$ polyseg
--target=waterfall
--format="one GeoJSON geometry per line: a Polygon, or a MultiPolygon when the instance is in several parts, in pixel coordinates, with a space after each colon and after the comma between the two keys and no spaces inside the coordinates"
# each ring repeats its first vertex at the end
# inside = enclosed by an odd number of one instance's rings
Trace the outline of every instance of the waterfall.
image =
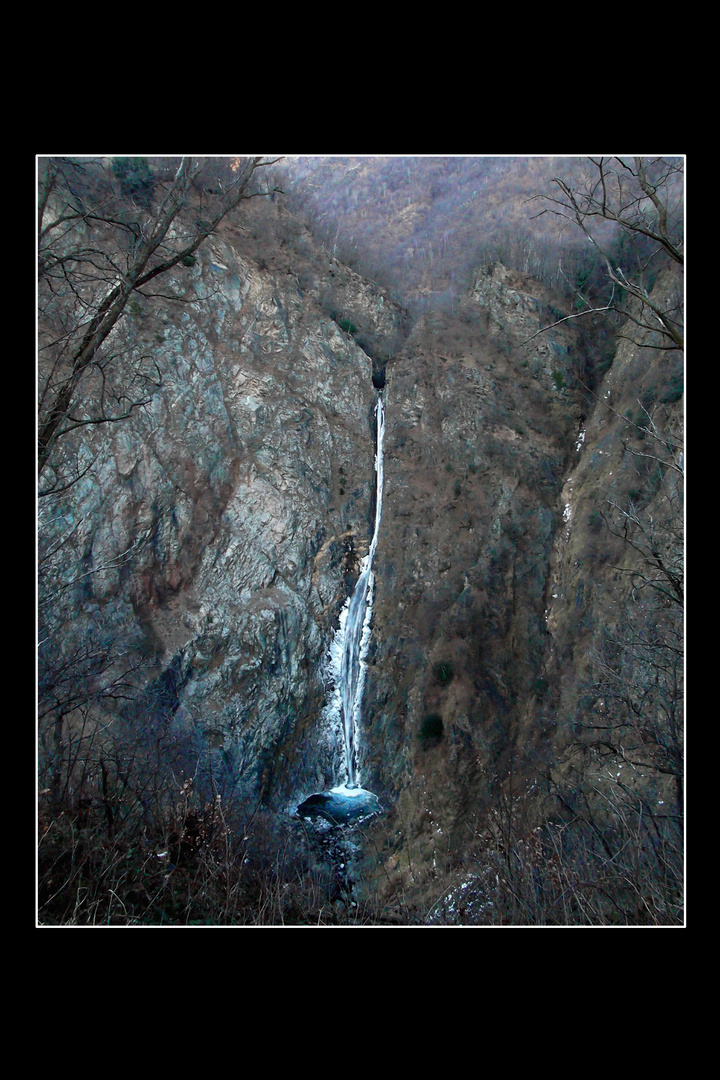
{"type": "Polygon", "coordinates": [[[357,763],[359,725],[366,670],[365,660],[369,646],[374,580],[372,566],[377,546],[382,513],[383,477],[383,448],[385,421],[382,393],[378,393],[376,409],[376,448],[375,459],[376,493],[374,530],[368,553],[361,561],[359,579],[340,615],[338,627],[329,651],[329,675],[332,686],[332,693],[325,712],[342,732],[345,770],[345,782],[327,792],[310,796],[296,810],[302,816],[319,816],[341,825],[382,811],[377,797],[360,786],[357,763]]]}
{"type": "Polygon", "coordinates": [[[364,661],[369,643],[374,581],[372,565],[377,545],[382,512],[384,416],[383,397],[379,394],[376,409],[376,426],[377,430],[375,463],[376,483],[376,505],[374,530],[368,553],[362,561],[360,576],[342,614],[333,650],[336,669],[339,658],[338,686],[340,693],[342,722],[345,745],[347,788],[354,788],[356,784],[357,733],[364,686],[365,667],[364,661]]]}

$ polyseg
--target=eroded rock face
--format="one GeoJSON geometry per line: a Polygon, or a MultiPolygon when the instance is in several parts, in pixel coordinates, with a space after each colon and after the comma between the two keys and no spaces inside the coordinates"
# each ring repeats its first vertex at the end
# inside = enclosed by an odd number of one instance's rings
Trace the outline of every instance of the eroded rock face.
{"type": "MultiPolygon", "coordinates": [[[[652,807],[675,806],[682,815],[682,667],[684,551],[684,469],[683,354],[658,348],[656,339],[629,323],[618,345],[614,362],[598,386],[593,405],[579,433],[566,471],[561,496],[563,523],[556,533],[550,571],[546,620],[550,643],[544,675],[550,693],[556,726],[552,756],[555,782],[571,785],[580,747],[606,742],[589,765],[598,791],[609,777],[619,781],[625,768],[627,791],[637,785],[652,807]]],[[[672,267],[659,275],[652,298],[660,307],[671,311],[682,295],[682,277],[672,267]]]]}
{"type": "MultiPolygon", "coordinates": [[[[602,749],[593,762],[596,725],[619,724],[610,699],[621,694],[627,714],[621,734],[643,766],[632,778],[658,806],[681,804],[679,727],[672,718],[681,697],[679,660],[682,618],[674,588],[682,572],[682,360],[638,343],[623,342],[609,371],[591,394],[577,377],[585,372],[580,340],[567,325],[536,338],[537,330],[555,320],[541,286],[497,266],[479,279],[468,303],[452,316],[428,316],[414,331],[388,371],[385,510],[378,553],[373,663],[367,679],[367,784],[396,809],[392,822],[376,825],[374,845],[388,856],[375,882],[379,891],[416,887],[425,877],[459,865],[496,804],[522,798],[530,822],[543,820],[543,792],[578,798],[578,762],[583,761],[582,782],[595,787],[606,780],[602,749]],[[632,725],[639,694],[647,704],[642,727],[632,725]],[[657,763],[646,749],[654,740],[657,763]]],[[[612,750],[613,784],[622,774],[622,745],[612,750]]],[[[657,285],[660,302],[671,303],[672,275],[657,285]]]]}
{"type": "Polygon", "coordinates": [[[528,708],[537,695],[548,638],[544,615],[553,540],[560,521],[559,495],[568,453],[580,424],[583,395],[575,375],[582,362],[574,333],[566,327],[522,345],[552,319],[542,287],[499,266],[484,275],[456,313],[427,315],[413,330],[401,353],[388,367],[384,514],[378,550],[373,659],[367,685],[368,766],[372,776],[365,783],[398,806],[398,828],[421,861],[432,862],[433,853],[453,845],[487,798],[490,777],[507,769],[528,724],[528,708]],[[434,722],[442,737],[426,737],[434,722]]]}
{"type": "MultiPolygon", "coordinates": [[[[147,710],[162,711],[172,728],[190,733],[239,781],[248,798],[262,797],[274,805],[334,782],[337,750],[315,724],[324,697],[321,673],[324,652],[370,535],[373,468],[372,416],[375,399],[370,358],[319,303],[320,293],[304,290],[287,270],[261,269],[225,240],[215,236],[202,250],[193,267],[176,271],[165,285],[184,297],[175,305],[134,302],[122,327],[123,342],[135,350],[152,349],[163,376],[161,389],[126,424],[100,426],[77,445],[82,460],[96,459],[90,471],[63,496],[46,500],[42,509],[43,543],[52,551],[64,536],[57,579],[82,581],[54,611],[55,639],[69,641],[103,619],[109,636],[123,634],[136,654],[153,658],[147,685],[147,710]]],[[[400,311],[373,287],[355,288],[335,261],[325,258],[342,294],[353,295],[353,316],[376,335],[392,331],[400,311]]]]}

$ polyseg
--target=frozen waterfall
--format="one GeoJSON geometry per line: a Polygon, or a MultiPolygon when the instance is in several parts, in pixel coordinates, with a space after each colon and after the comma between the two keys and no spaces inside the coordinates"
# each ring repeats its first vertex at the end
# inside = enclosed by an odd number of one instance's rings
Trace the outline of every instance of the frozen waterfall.
{"type": "Polygon", "coordinates": [[[364,686],[365,662],[370,636],[374,579],[372,565],[377,545],[382,512],[384,416],[383,396],[379,395],[376,410],[377,429],[375,462],[376,482],[376,505],[374,531],[368,553],[362,561],[358,582],[341,615],[340,623],[331,652],[331,665],[340,694],[345,747],[347,788],[356,787],[358,725],[364,686]]]}
{"type": "Polygon", "coordinates": [[[320,816],[339,824],[379,812],[380,806],[376,796],[362,788],[359,783],[358,754],[359,725],[366,670],[365,660],[370,640],[374,581],[372,566],[377,546],[382,513],[383,479],[383,448],[385,421],[382,393],[378,393],[376,409],[376,443],[375,464],[376,496],[374,529],[368,553],[361,562],[359,578],[340,615],[338,628],[330,647],[328,676],[332,685],[332,695],[326,710],[343,732],[344,748],[345,782],[327,792],[311,796],[297,808],[300,816],[320,816]]]}

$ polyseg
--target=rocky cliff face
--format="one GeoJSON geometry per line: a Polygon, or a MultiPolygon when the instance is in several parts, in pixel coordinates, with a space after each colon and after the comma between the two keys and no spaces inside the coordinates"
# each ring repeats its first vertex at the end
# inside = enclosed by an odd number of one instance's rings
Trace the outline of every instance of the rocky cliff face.
{"type": "MultiPolygon", "coordinates": [[[[608,807],[633,794],[653,815],[665,808],[674,825],[682,821],[684,540],[684,374],[681,354],[657,349],[657,339],[629,324],[624,329],[611,366],[598,386],[566,471],[561,496],[563,524],[556,532],[550,572],[546,621],[550,642],[544,673],[555,721],[552,757],[557,790],[577,789],[577,773],[586,770],[608,807]]],[[[672,269],[659,276],[652,297],[667,311],[676,305],[682,294],[682,278],[672,269]]]]}
{"type": "MultiPolygon", "coordinates": [[[[421,321],[389,369],[385,517],[380,548],[374,660],[367,711],[374,778],[395,808],[393,831],[378,825],[374,845],[386,855],[376,887],[390,894],[427,886],[427,876],[464,882],[499,851],[509,867],[503,833],[532,837],[541,821],[573,814],[589,829],[608,828],[608,807],[661,815],[667,806],[673,847],[682,810],[682,361],[657,349],[647,334],[622,341],[611,368],[592,388],[583,343],[567,323],[536,338],[537,330],[555,320],[552,300],[538,284],[497,266],[481,274],[459,313],[421,321]]],[[[669,308],[677,298],[678,278],[670,272],[656,284],[656,297],[669,308]]]]}
{"type": "Polygon", "coordinates": [[[288,265],[262,268],[238,252],[231,226],[203,248],[194,267],[180,269],[167,284],[184,298],[175,305],[133,301],[123,330],[125,348],[153,351],[164,377],[150,403],[125,424],[102,426],[71,449],[95,465],[70,491],[42,505],[43,545],[60,551],[49,562],[48,579],[76,581],[53,618],[65,647],[102,618],[110,638],[123,636],[138,657],[152,657],[147,706],[212,753],[249,799],[263,798],[275,806],[333,781],[338,749],[315,724],[325,692],[320,677],[324,652],[368,540],[373,492],[373,410],[376,398],[370,357],[338,323],[348,310],[374,341],[393,336],[402,314],[386,296],[322,253],[311,269],[321,286],[303,290],[288,265]],[[334,317],[328,312],[327,281],[333,281],[334,317]]]}
{"type": "Polygon", "coordinates": [[[461,847],[488,806],[493,779],[505,774],[526,738],[536,737],[537,706],[549,638],[546,617],[554,537],[562,523],[559,491],[581,423],[585,395],[576,375],[584,367],[578,338],[566,323],[551,334],[528,340],[553,320],[548,296],[539,285],[498,265],[481,274],[470,294],[456,313],[427,316],[414,328],[401,353],[388,367],[386,471],[386,508],[379,550],[374,656],[367,709],[375,781],[398,809],[398,828],[405,841],[405,864],[433,865],[461,847]]]}
{"type": "Polygon", "coordinates": [[[323,659],[371,534],[373,516],[373,410],[379,385],[386,397],[384,513],[375,563],[377,578],[361,747],[362,782],[378,794],[387,811],[373,833],[368,876],[379,875],[391,893],[458,866],[495,796],[510,775],[531,786],[542,764],[565,754],[586,668],[581,655],[598,641],[623,575],[621,554],[600,544],[598,506],[632,497],[645,508],[681,498],[674,476],[657,476],[642,458],[626,453],[628,411],[660,400],[665,406],[664,434],[681,426],[674,382],[648,349],[626,347],[594,396],[588,394],[585,349],[572,322],[536,337],[558,314],[545,287],[498,265],[483,271],[456,310],[424,315],[397,349],[405,314],[380,290],[343,267],[295,229],[293,246],[267,241],[267,219],[258,218],[256,237],[229,224],[199,251],[195,265],[172,272],[181,303],[137,300],[124,323],[124,346],[154,354],[164,377],[148,405],[124,424],[85,429],[65,452],[90,470],[71,488],[41,505],[41,596],[47,637],[40,656],[53,680],[84,643],[112,661],[87,669],[87,679],[111,688],[132,683],[131,707],[104,690],[95,697],[115,718],[140,715],[182,735],[243,798],[283,815],[306,796],[338,780],[340,743],[319,721],[324,699],[323,659]]]}

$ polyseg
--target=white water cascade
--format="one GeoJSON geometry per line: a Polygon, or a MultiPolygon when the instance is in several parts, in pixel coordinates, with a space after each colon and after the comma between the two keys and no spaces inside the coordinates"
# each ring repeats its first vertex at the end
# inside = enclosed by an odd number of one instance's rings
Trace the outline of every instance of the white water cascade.
{"type": "Polygon", "coordinates": [[[368,553],[361,561],[358,582],[340,614],[338,627],[330,648],[328,673],[332,687],[332,694],[325,711],[330,717],[334,726],[342,731],[344,743],[345,782],[327,792],[311,796],[297,808],[301,816],[321,816],[335,823],[346,823],[380,811],[380,803],[374,795],[360,786],[358,768],[358,734],[366,667],[365,661],[370,640],[374,581],[372,566],[377,546],[382,513],[383,477],[383,447],[385,424],[383,398],[379,392],[376,408],[376,452],[375,456],[376,498],[374,530],[368,553]]]}
{"type": "Polygon", "coordinates": [[[346,785],[348,789],[356,788],[358,726],[365,679],[365,660],[369,643],[374,581],[372,565],[377,546],[382,512],[384,416],[383,398],[379,394],[376,409],[377,431],[375,464],[376,480],[376,506],[374,530],[368,553],[362,561],[358,582],[341,615],[340,624],[331,653],[340,692],[347,776],[346,785]]]}

